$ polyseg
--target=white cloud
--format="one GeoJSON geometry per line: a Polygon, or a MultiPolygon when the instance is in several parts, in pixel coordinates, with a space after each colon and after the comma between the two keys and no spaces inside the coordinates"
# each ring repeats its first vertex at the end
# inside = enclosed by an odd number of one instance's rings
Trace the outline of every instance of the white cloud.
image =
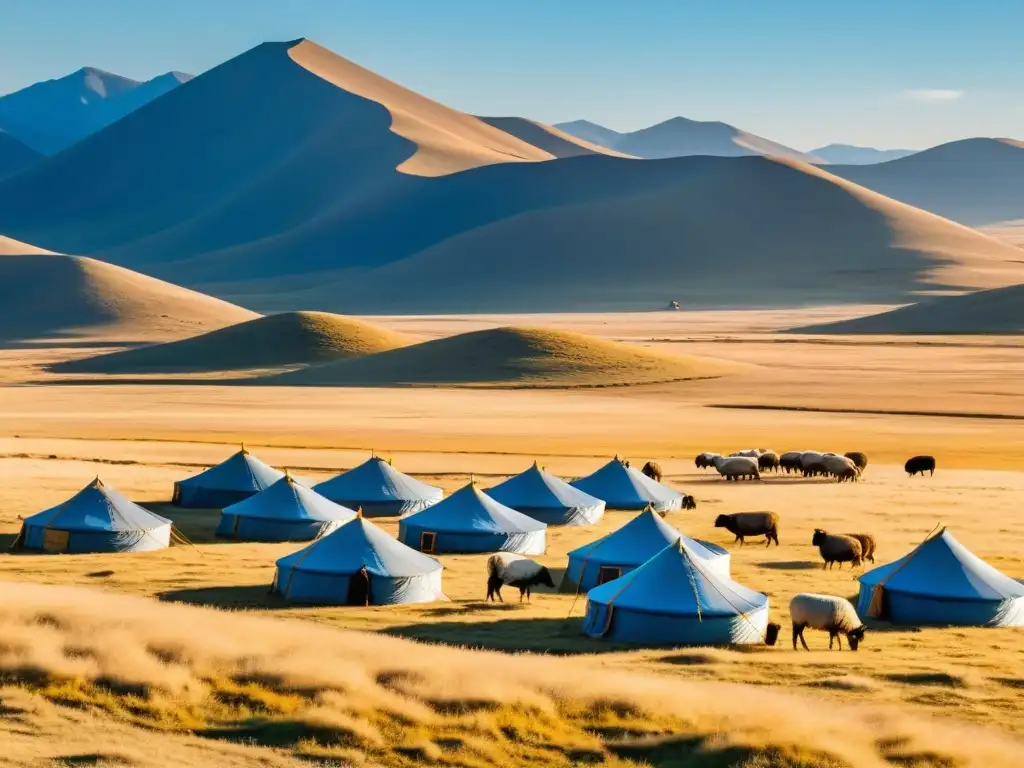
{"type": "Polygon", "coordinates": [[[965,92],[960,90],[944,89],[922,89],[918,90],[909,90],[904,92],[905,97],[912,100],[925,103],[945,103],[958,100],[964,96],[965,92]]]}

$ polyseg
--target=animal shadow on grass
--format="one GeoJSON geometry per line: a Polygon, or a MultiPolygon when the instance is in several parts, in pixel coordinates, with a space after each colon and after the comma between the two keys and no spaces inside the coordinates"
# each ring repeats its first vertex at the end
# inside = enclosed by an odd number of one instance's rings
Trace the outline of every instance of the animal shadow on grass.
{"type": "Polygon", "coordinates": [[[822,563],[811,561],[793,561],[766,561],[757,563],[757,566],[774,570],[806,570],[821,569],[822,563]]]}
{"type": "Polygon", "coordinates": [[[525,651],[564,655],[618,651],[628,647],[622,644],[595,641],[581,634],[582,618],[509,618],[492,621],[471,621],[427,622],[394,627],[384,630],[387,634],[428,642],[499,651],[525,651]]]}
{"type": "Polygon", "coordinates": [[[278,595],[272,593],[268,584],[242,586],[220,586],[171,590],[159,593],[158,597],[161,601],[181,603],[211,607],[236,609],[240,608],[251,609],[278,609],[287,605],[278,595]]]}

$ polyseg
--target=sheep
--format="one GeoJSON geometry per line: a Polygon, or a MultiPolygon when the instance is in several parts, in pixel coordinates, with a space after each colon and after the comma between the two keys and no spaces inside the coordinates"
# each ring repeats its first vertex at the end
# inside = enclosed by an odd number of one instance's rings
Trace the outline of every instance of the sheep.
{"type": "Polygon", "coordinates": [[[856,651],[865,634],[866,628],[859,618],[853,605],[846,599],[834,596],[805,593],[799,593],[793,597],[790,603],[794,650],[798,650],[797,640],[809,651],[804,636],[804,631],[807,627],[828,632],[830,637],[829,649],[831,650],[834,642],[838,643],[838,649],[842,651],[841,636],[846,634],[850,650],[856,651]]]}
{"type": "Polygon", "coordinates": [[[790,451],[782,454],[779,458],[779,467],[788,474],[792,472],[801,472],[802,468],[800,459],[802,451],[790,451]]]}
{"type": "Polygon", "coordinates": [[[861,544],[862,552],[862,559],[874,563],[875,561],[873,555],[876,548],[876,543],[874,538],[871,534],[851,533],[846,533],[842,535],[855,539],[861,544]]]}
{"type": "Polygon", "coordinates": [[[844,535],[829,534],[821,529],[815,529],[812,538],[812,545],[818,548],[823,560],[823,568],[831,568],[837,561],[842,568],[842,562],[850,562],[853,568],[861,565],[863,552],[861,543],[858,539],[844,535]]]}
{"type": "Polygon", "coordinates": [[[759,449],[744,449],[730,454],[730,457],[745,457],[752,458],[756,459],[760,454],[759,449]]]}
{"type": "Polygon", "coordinates": [[[775,472],[778,470],[780,463],[779,457],[777,453],[768,451],[761,454],[757,459],[759,470],[765,470],[775,472]]]}
{"type": "Polygon", "coordinates": [[[512,553],[502,552],[490,556],[487,561],[487,601],[493,601],[495,597],[502,603],[501,587],[506,584],[520,589],[520,604],[525,596],[531,603],[532,587],[539,584],[554,587],[554,583],[548,568],[526,557],[512,553]]]}
{"type": "Polygon", "coordinates": [[[713,459],[721,455],[717,453],[706,452],[696,455],[694,463],[697,468],[705,469],[713,466],[713,459]]]}
{"type": "Polygon", "coordinates": [[[856,481],[859,477],[859,471],[853,461],[847,458],[832,454],[822,456],[822,461],[825,471],[828,475],[836,478],[841,482],[847,479],[856,481]]]}
{"type": "Polygon", "coordinates": [[[648,477],[660,483],[663,474],[659,464],[653,461],[647,461],[642,469],[642,473],[648,477]]]}
{"type": "Polygon", "coordinates": [[[925,471],[929,471],[933,477],[936,466],[935,458],[931,456],[916,456],[905,462],[905,470],[911,477],[919,473],[923,476],[925,471]]]}
{"type": "Polygon", "coordinates": [[[862,473],[866,468],[868,464],[868,457],[862,452],[853,451],[855,452],[847,452],[844,457],[853,461],[858,470],[862,473]]]}
{"type": "Polygon", "coordinates": [[[803,451],[800,456],[800,464],[802,472],[806,476],[813,476],[813,474],[820,474],[820,468],[823,458],[823,454],[815,451],[803,451]]]}
{"type": "Polygon", "coordinates": [[[745,537],[766,535],[766,547],[771,545],[772,540],[779,546],[778,531],[778,516],[772,512],[752,512],[746,513],[720,514],[716,519],[715,528],[724,528],[734,534],[736,538],[734,542],[739,541],[742,547],[745,537]]]}
{"type": "Polygon", "coordinates": [[[695,499],[692,495],[683,495],[681,503],[681,508],[685,510],[693,510],[697,508],[697,503],[695,499]]]}
{"type": "Polygon", "coordinates": [[[727,481],[751,478],[761,480],[756,459],[748,457],[716,457],[713,462],[716,469],[727,481]]]}

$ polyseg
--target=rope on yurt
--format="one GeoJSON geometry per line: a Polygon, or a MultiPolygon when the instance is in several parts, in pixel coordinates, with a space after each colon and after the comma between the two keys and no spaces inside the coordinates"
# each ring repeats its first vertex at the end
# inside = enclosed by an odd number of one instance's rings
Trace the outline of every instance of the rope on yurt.
{"type": "MultiPolygon", "coordinates": [[[[292,581],[298,566],[312,553],[315,548],[323,539],[318,539],[308,546],[305,552],[296,562],[291,568],[282,595],[284,599],[288,599],[289,594],[292,581]]],[[[276,571],[275,573],[275,581],[276,579],[276,571]]]]}
{"type": "Polygon", "coordinates": [[[923,545],[946,529],[940,521],[932,530],[914,549],[903,558],[901,563],[877,584],[873,587],[871,600],[867,613],[871,618],[882,618],[884,613],[884,606],[885,585],[906,565],[911,561],[923,545]]]}
{"type": "Polygon", "coordinates": [[[579,597],[581,593],[581,587],[583,578],[586,572],[586,568],[590,558],[607,540],[613,534],[609,534],[597,542],[595,546],[589,551],[583,561],[580,572],[579,579],[576,583],[576,590],[572,604],[566,618],[568,620],[571,616],[579,597]]]}
{"type": "Polygon", "coordinates": [[[600,637],[604,637],[610,629],[614,611],[614,602],[631,584],[642,567],[642,566],[635,569],[624,577],[622,577],[624,582],[622,585],[609,600],[607,604],[607,616],[599,634],[600,637]]]}

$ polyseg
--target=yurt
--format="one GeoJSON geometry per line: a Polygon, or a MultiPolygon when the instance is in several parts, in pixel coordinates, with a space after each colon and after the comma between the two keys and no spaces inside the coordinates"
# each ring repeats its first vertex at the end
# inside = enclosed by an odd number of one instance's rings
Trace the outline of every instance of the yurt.
{"type": "Polygon", "coordinates": [[[710,570],[683,540],[679,539],[632,572],[589,591],[583,632],[590,637],[620,642],[647,645],[697,645],[750,644],[763,642],[767,631],[769,608],[768,598],[710,570]]]}
{"type": "Polygon", "coordinates": [[[127,499],[97,478],[69,500],[57,506],[24,519],[22,527],[13,549],[69,554],[135,552],[163,549],[169,546],[172,532],[172,521],[153,513],[127,499]]]}
{"type": "Polygon", "coordinates": [[[543,469],[535,462],[530,468],[487,490],[486,494],[493,499],[526,515],[549,525],[585,526],[594,524],[604,515],[605,502],[582,491],[543,469]]]}
{"type": "Polygon", "coordinates": [[[264,490],[284,477],[284,473],[267,465],[243,448],[221,463],[185,480],[175,483],[172,503],[183,508],[223,508],[244,500],[264,490]]]}
{"type": "Polygon", "coordinates": [[[927,539],[904,557],[860,575],[860,588],[857,610],[860,615],[904,625],[1024,626],[1024,585],[1003,574],[965,548],[945,527],[927,539]]]}
{"type": "Polygon", "coordinates": [[[503,551],[527,555],[544,553],[546,545],[546,525],[496,501],[482,492],[472,482],[444,500],[422,511],[399,520],[399,540],[411,547],[427,553],[478,553],[503,551]]]}
{"type": "Polygon", "coordinates": [[[337,503],[353,509],[362,509],[365,517],[405,515],[416,513],[440,501],[444,495],[442,489],[424,483],[395,469],[389,462],[375,456],[362,464],[333,478],[314,486],[316,492],[337,503]]]}
{"type": "Polygon", "coordinates": [[[330,534],[313,542],[303,549],[278,560],[272,590],[289,602],[324,605],[391,605],[403,603],[423,603],[445,598],[442,589],[442,566],[438,561],[402,544],[360,516],[343,524],[330,534]]]}
{"type": "Polygon", "coordinates": [[[294,541],[308,541],[328,534],[342,524],[356,517],[355,511],[334,503],[296,481],[289,473],[283,478],[254,496],[224,509],[216,532],[217,537],[241,540],[273,542],[294,541]]]}
{"type": "Polygon", "coordinates": [[[586,592],[595,587],[629,573],[662,551],[667,546],[682,538],[693,557],[705,564],[707,569],[725,578],[730,577],[730,556],[727,550],[713,543],[689,538],[668,523],[657,513],[649,508],[614,532],[569,552],[568,563],[560,589],[565,592],[586,592]]]}
{"type": "Polygon", "coordinates": [[[648,477],[634,467],[627,466],[625,462],[616,457],[590,475],[573,481],[571,485],[594,497],[604,500],[608,509],[625,510],[642,510],[651,505],[656,512],[667,512],[681,509],[683,494],[676,491],[648,477]]]}

